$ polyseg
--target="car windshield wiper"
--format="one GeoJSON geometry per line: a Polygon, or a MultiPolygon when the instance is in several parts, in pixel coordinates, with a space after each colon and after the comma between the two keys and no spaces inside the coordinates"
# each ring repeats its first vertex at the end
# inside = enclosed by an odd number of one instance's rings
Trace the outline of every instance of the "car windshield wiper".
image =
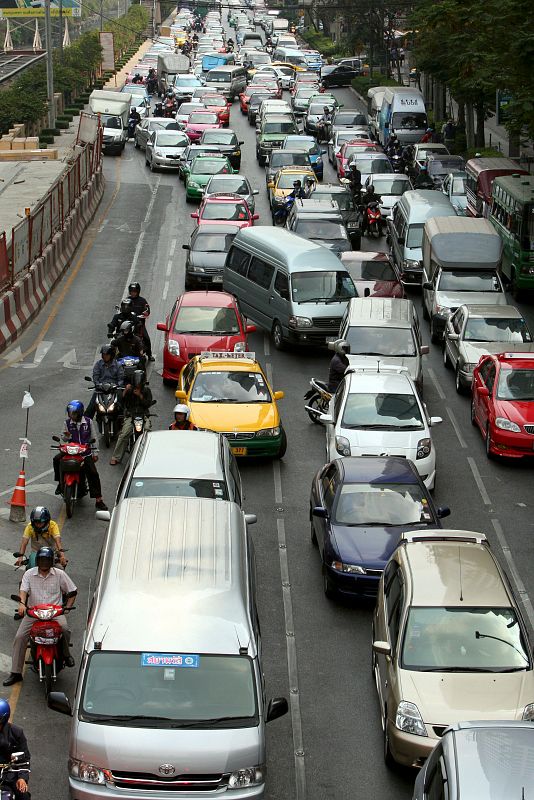
{"type": "Polygon", "coordinates": [[[349,429],[375,430],[397,430],[398,426],[393,425],[381,424],[369,424],[353,425],[349,425],[343,424],[341,427],[349,429]]]}
{"type": "Polygon", "coordinates": [[[492,635],[482,633],[476,629],[475,634],[475,639],[491,639],[505,644],[514,649],[525,661],[528,665],[528,659],[522,651],[518,648],[511,642],[503,638],[492,635]]]}
{"type": "Polygon", "coordinates": [[[219,718],[201,719],[181,722],[177,721],[170,727],[181,729],[214,727],[220,724],[229,722],[236,723],[254,719],[251,717],[244,717],[224,716],[219,718]]]}
{"type": "Polygon", "coordinates": [[[150,721],[155,723],[160,722],[171,722],[174,720],[168,717],[147,715],[98,715],[88,714],[87,718],[97,723],[114,722],[150,721]]]}
{"type": "Polygon", "coordinates": [[[314,298],[307,298],[299,300],[296,301],[299,303],[313,303],[326,302],[330,299],[329,298],[323,297],[318,297],[314,298]]]}
{"type": "Polygon", "coordinates": [[[415,668],[422,671],[436,673],[453,673],[460,672],[465,673],[469,672],[480,673],[491,673],[500,670],[495,670],[491,668],[455,666],[453,667],[423,667],[415,668]]]}

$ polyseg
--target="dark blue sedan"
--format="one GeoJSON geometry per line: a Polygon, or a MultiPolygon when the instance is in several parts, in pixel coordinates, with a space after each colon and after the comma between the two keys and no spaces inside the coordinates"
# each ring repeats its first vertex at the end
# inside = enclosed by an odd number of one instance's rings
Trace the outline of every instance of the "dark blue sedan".
{"type": "Polygon", "coordinates": [[[316,475],[312,484],[310,500],[311,537],[321,555],[324,592],[331,599],[335,594],[360,597],[375,597],[382,572],[404,531],[441,527],[440,519],[450,514],[448,507],[436,508],[413,463],[401,457],[348,457],[336,459],[325,465],[316,475]]]}

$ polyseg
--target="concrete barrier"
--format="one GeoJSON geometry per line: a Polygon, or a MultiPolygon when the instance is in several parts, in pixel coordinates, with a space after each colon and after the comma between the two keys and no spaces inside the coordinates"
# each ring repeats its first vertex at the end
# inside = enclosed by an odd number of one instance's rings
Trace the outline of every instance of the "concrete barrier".
{"type": "Polygon", "coordinates": [[[0,352],[6,349],[35,317],[43,307],[58,282],[69,266],[86,229],[94,216],[103,195],[105,183],[101,165],[85,190],[81,193],[70,215],[65,219],[63,230],[57,233],[38,259],[34,262],[26,273],[6,292],[0,298],[0,352]]]}

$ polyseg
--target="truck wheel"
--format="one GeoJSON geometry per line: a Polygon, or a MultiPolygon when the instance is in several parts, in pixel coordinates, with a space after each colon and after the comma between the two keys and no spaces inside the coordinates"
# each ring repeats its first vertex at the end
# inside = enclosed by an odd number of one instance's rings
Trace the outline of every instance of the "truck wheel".
{"type": "Polygon", "coordinates": [[[273,325],[271,334],[275,348],[280,351],[284,350],[286,346],[285,344],[285,340],[283,336],[283,331],[281,325],[278,321],[275,321],[273,325]]]}

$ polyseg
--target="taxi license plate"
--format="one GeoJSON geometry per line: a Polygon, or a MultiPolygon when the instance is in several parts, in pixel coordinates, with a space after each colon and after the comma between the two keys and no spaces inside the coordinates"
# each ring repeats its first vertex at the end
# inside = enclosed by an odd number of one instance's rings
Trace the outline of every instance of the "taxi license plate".
{"type": "Polygon", "coordinates": [[[245,447],[231,447],[231,450],[234,455],[239,456],[246,456],[247,454],[247,448],[245,447]]]}
{"type": "Polygon", "coordinates": [[[213,282],[216,283],[222,283],[223,281],[223,276],[214,276],[213,278],[213,282]]]}

